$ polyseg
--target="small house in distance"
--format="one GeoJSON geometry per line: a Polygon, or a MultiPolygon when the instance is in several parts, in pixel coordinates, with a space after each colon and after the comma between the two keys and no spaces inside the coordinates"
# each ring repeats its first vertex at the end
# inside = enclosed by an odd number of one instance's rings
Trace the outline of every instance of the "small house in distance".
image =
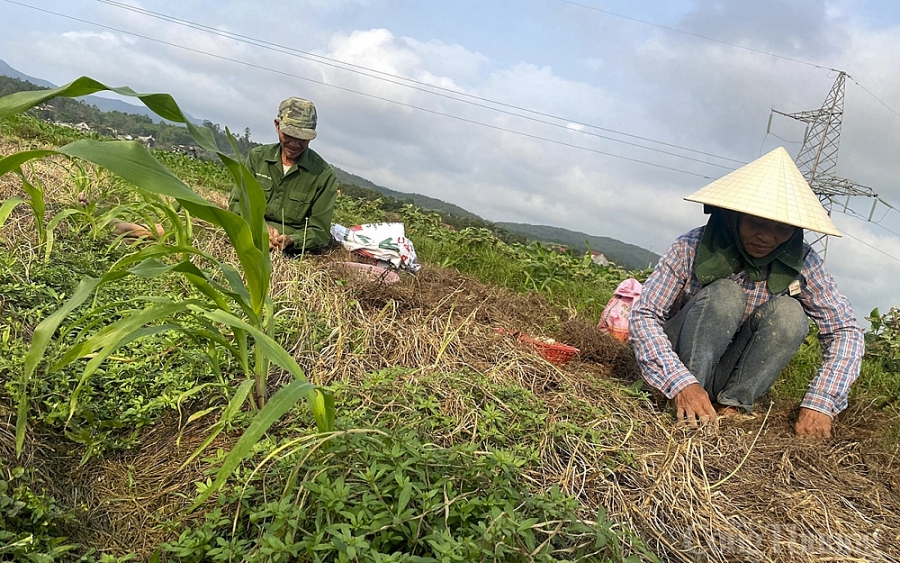
{"type": "Polygon", "coordinates": [[[610,265],[610,263],[603,253],[598,251],[592,250],[590,252],[591,256],[591,260],[595,265],[606,267],[610,265]]]}

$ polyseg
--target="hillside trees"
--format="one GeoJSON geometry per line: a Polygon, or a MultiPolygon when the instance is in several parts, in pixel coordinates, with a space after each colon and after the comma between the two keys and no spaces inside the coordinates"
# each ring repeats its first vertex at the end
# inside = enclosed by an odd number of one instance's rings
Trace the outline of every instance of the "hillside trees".
{"type": "MultiPolygon", "coordinates": [[[[142,136],[152,136],[154,140],[154,147],[167,150],[179,145],[193,145],[194,141],[188,129],[182,125],[161,120],[156,122],[150,117],[136,113],[127,113],[119,111],[104,111],[94,105],[90,105],[80,100],[57,97],[31,110],[30,114],[43,121],[57,122],[69,124],[86,123],[97,134],[114,138],[129,135],[133,137],[142,136]]],[[[0,75],[0,96],[24,91],[47,90],[29,82],[0,75]]],[[[228,156],[233,154],[228,134],[217,124],[206,120],[203,124],[213,132],[217,149],[228,156]]],[[[245,127],[243,135],[231,134],[240,154],[245,155],[254,146],[259,145],[250,140],[250,129],[245,127]]],[[[213,158],[214,154],[210,153],[206,157],[213,158]]]]}
{"type": "Polygon", "coordinates": [[[467,228],[480,229],[486,229],[500,240],[508,244],[524,244],[526,239],[523,235],[512,233],[500,226],[475,216],[462,216],[427,206],[417,205],[413,198],[399,199],[359,185],[338,181],[338,188],[343,195],[357,199],[368,201],[379,201],[382,209],[389,213],[395,213],[410,205],[414,205],[422,209],[436,213],[440,218],[440,222],[454,230],[460,231],[467,228]]]}

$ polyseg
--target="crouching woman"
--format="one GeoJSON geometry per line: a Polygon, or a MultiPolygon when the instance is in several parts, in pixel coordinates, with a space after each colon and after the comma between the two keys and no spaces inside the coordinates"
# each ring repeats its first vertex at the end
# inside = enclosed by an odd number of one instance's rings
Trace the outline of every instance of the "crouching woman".
{"type": "Polygon", "coordinates": [[[645,284],[631,314],[631,338],[645,381],[674,401],[678,420],[695,427],[698,423],[717,423],[717,417],[752,411],[754,402],[767,392],[808,335],[810,318],[816,323],[823,354],[823,361],[800,406],[795,428],[797,435],[831,438],[832,418],[846,407],[851,384],[858,376],[864,349],[863,336],[848,300],[839,291],[821,259],[803,240],[803,229],[840,237],[834,224],[784,149],[780,148],[718,180],[684,199],[702,204],[710,216],[707,224],[680,236],[666,252],[645,284]]]}

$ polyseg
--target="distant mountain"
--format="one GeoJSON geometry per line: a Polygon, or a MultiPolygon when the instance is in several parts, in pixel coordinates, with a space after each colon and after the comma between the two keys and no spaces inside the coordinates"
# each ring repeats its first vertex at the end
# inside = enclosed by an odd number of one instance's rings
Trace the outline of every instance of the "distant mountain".
{"type": "Polygon", "coordinates": [[[337,182],[355,185],[372,190],[401,201],[409,200],[415,205],[420,208],[454,215],[458,217],[474,219],[482,219],[479,216],[453,204],[434,198],[419,194],[399,192],[373,183],[365,178],[349,173],[335,167],[337,182]]]}
{"type": "MultiPolygon", "coordinates": [[[[95,106],[99,109],[106,112],[113,111],[148,116],[156,122],[162,120],[159,116],[144,106],[132,104],[119,100],[92,95],[76,98],[88,104],[95,106]]],[[[4,61],[0,59],[0,75],[7,76],[28,82],[46,88],[56,88],[57,86],[47,81],[27,75],[11,67],[4,61]]],[[[202,121],[186,113],[185,117],[195,124],[202,125],[202,121]]]]}
{"type": "MultiPolygon", "coordinates": [[[[514,223],[499,222],[490,224],[514,234],[524,236],[527,242],[535,241],[551,244],[560,244],[580,252],[586,252],[589,244],[591,250],[602,252],[610,261],[629,270],[640,270],[655,266],[660,256],[643,248],[608,237],[591,235],[558,227],[514,223]]],[[[368,180],[335,167],[338,183],[351,184],[372,190],[400,201],[410,201],[420,208],[471,219],[484,220],[480,217],[458,206],[425,195],[400,192],[375,184],[368,180]]]]}
{"type": "Polygon", "coordinates": [[[591,235],[558,227],[515,223],[500,222],[496,224],[512,233],[517,233],[525,236],[528,241],[538,241],[544,243],[554,243],[582,251],[586,251],[589,244],[591,250],[602,252],[610,261],[629,270],[640,270],[655,266],[661,256],[646,249],[608,237],[591,235]]]}
{"type": "MultiPolygon", "coordinates": [[[[421,194],[400,192],[376,184],[366,179],[334,167],[338,182],[371,190],[401,202],[408,201],[421,208],[461,218],[464,226],[495,226],[514,234],[525,237],[527,241],[538,241],[542,243],[555,243],[583,252],[588,247],[601,252],[611,261],[627,269],[643,269],[655,265],[660,256],[643,248],[608,237],[591,235],[558,227],[544,226],[516,223],[492,223],[465,209],[453,204],[421,194]],[[467,225],[465,220],[472,220],[467,225]]],[[[160,118],[145,107],[96,96],[87,96],[80,99],[104,112],[116,111],[127,114],[146,115],[155,121],[160,118]]],[[[56,88],[52,83],[24,74],[0,60],[0,76],[6,76],[29,82],[43,88],[56,88]]],[[[192,121],[202,125],[201,121],[187,115],[192,121]]]]}
{"type": "Polygon", "coordinates": [[[21,80],[30,82],[35,85],[47,88],[55,88],[55,85],[47,81],[29,76],[11,67],[4,61],[0,59],[0,75],[7,76],[21,80]]]}

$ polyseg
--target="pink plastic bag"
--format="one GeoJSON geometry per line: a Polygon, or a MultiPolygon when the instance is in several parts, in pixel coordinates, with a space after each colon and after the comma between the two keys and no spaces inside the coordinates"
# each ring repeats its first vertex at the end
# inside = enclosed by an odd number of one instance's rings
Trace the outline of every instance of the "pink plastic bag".
{"type": "Polygon", "coordinates": [[[618,284],[613,296],[607,304],[602,313],[598,329],[608,333],[622,342],[628,341],[629,335],[629,317],[634,300],[641,294],[642,285],[636,279],[630,278],[618,284]]]}

